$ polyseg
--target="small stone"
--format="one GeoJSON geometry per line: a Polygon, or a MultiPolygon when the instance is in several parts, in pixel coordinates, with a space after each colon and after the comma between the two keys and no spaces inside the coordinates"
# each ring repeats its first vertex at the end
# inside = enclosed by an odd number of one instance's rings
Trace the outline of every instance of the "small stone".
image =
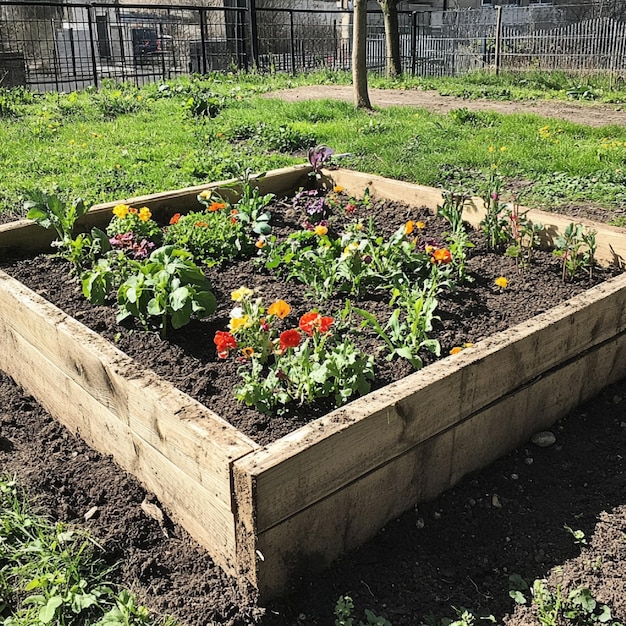
{"type": "Polygon", "coordinates": [[[622,421],[624,422],[620,422],[620,427],[622,428],[626,428],[626,421],[622,421]]]}
{"type": "Polygon", "coordinates": [[[519,479],[519,475],[515,473],[511,474],[511,479],[513,480],[517,480],[519,479]]]}
{"type": "Polygon", "coordinates": [[[534,461],[533,457],[528,457],[524,459],[525,464],[529,465],[533,465],[532,464],[534,461]]]}
{"type": "Polygon", "coordinates": [[[468,504],[473,507],[477,504],[476,500],[472,498],[471,497],[468,501],[468,504]]]}
{"type": "Polygon", "coordinates": [[[95,517],[99,512],[99,508],[98,506],[94,506],[88,510],[84,515],[83,517],[85,521],[87,521],[95,517]]]}
{"type": "Polygon", "coordinates": [[[438,520],[441,519],[441,513],[437,512],[436,511],[433,515],[434,519],[438,520]]]}
{"type": "Polygon", "coordinates": [[[496,494],[495,493],[492,497],[491,502],[493,507],[498,508],[502,508],[502,505],[498,495],[496,494]]]}
{"type": "Polygon", "coordinates": [[[613,395],[612,402],[614,404],[618,404],[622,402],[623,398],[622,396],[616,395],[614,397],[613,395]]]}
{"type": "Polygon", "coordinates": [[[425,523],[423,518],[419,517],[416,522],[416,527],[419,529],[421,529],[425,527],[425,523]]]}
{"type": "Polygon", "coordinates": [[[146,499],[148,498],[144,498],[140,505],[143,512],[148,516],[155,520],[162,525],[164,522],[164,516],[163,512],[157,505],[153,504],[146,499]]]}
{"type": "Polygon", "coordinates": [[[549,447],[553,445],[556,441],[556,437],[552,432],[548,431],[543,431],[532,435],[531,442],[538,447],[543,448],[549,447]]]}

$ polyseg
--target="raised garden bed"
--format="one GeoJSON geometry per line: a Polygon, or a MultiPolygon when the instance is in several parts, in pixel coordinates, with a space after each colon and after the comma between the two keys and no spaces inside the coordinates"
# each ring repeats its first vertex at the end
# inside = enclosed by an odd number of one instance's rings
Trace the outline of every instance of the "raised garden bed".
{"type": "MultiPolygon", "coordinates": [[[[300,572],[324,567],[339,555],[364,542],[389,520],[417,502],[427,500],[457,482],[465,474],[486,465],[625,374],[626,277],[620,275],[531,320],[476,344],[471,350],[442,361],[353,402],[264,447],[257,444],[219,416],[148,371],[100,337],[5,274],[0,274],[0,366],[44,405],[47,410],[100,451],[112,454],[119,464],[137,476],[228,572],[248,578],[265,597],[281,593],[300,572]]],[[[342,170],[324,173],[351,194],[360,195],[367,186],[372,194],[435,208],[442,196],[436,190],[342,170]]],[[[18,248],[25,253],[44,249],[54,237],[26,221],[0,228],[0,249],[18,248]]],[[[126,201],[147,206],[163,219],[188,207],[205,186],[126,201]]],[[[307,181],[308,166],[273,172],[260,181],[261,191],[283,194],[295,191],[307,181]]],[[[626,247],[622,230],[596,224],[599,260],[621,263],[626,247]]],[[[531,212],[529,216],[544,223],[548,240],[567,224],[565,217],[531,212]]],[[[113,203],[93,208],[84,224],[104,226],[110,217],[113,203]]],[[[465,218],[476,225],[482,215],[479,200],[467,204],[465,218]]]]}

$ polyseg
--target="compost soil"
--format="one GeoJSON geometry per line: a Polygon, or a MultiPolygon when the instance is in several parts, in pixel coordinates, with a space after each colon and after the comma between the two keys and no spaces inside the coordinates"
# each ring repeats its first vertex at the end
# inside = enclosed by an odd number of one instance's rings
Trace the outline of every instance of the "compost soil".
{"type": "MultiPolygon", "coordinates": [[[[252,590],[222,574],[205,553],[181,528],[150,513],[159,503],[107,457],[93,451],[60,426],[6,376],[0,374],[0,455],[3,471],[14,473],[38,506],[51,517],[87,527],[102,548],[103,559],[118,564],[116,578],[156,612],[173,614],[189,626],[210,624],[333,625],[333,608],[340,594],[352,596],[360,616],[365,607],[385,616],[396,626],[455,616],[452,606],[494,616],[497,622],[518,625],[534,623],[531,608],[517,607],[509,595],[509,575],[517,574],[529,582],[544,576],[567,592],[582,585],[591,589],[596,599],[610,605],[615,619],[626,620],[626,490],[626,381],[613,386],[554,426],[555,444],[543,449],[529,442],[431,502],[420,506],[387,525],[374,540],[338,561],[327,573],[293,581],[293,595],[260,607],[252,590]],[[584,542],[576,541],[568,528],[584,532],[584,542]]],[[[115,325],[112,309],[87,306],[61,260],[41,257],[6,269],[131,354],[137,348],[142,367],[150,367],[196,397],[209,394],[211,405],[262,444],[318,414],[297,413],[277,423],[236,405],[230,406],[232,383],[222,383],[222,377],[235,375],[236,363],[217,360],[212,349],[211,337],[228,320],[228,293],[241,285],[243,275],[266,301],[285,296],[284,286],[255,267],[233,265],[214,275],[217,299],[224,303],[213,319],[191,325],[165,343],[154,333],[115,325]]],[[[479,340],[553,306],[589,284],[588,278],[562,283],[558,261],[549,255],[538,255],[532,271],[518,273],[513,259],[472,252],[469,268],[475,282],[442,299],[441,338],[444,356],[454,346],[479,340]],[[508,289],[498,288],[493,281],[500,274],[509,278],[508,289]]],[[[381,383],[405,374],[403,367],[378,360],[378,377],[381,383]]],[[[306,300],[298,301],[291,286],[289,298],[298,315],[311,305],[306,300]]],[[[407,213],[401,219],[424,219],[431,228],[427,214],[407,213]]],[[[377,299],[360,302],[376,311],[377,299]]],[[[393,211],[378,211],[383,218],[393,211]]]]}

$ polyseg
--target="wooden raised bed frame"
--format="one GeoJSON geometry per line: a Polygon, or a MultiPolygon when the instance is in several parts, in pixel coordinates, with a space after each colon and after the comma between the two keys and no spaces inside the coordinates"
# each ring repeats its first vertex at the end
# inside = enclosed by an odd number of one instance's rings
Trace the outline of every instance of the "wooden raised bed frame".
{"type": "MultiPolygon", "coordinates": [[[[393,384],[354,401],[267,446],[259,446],[212,411],[163,381],[95,333],[0,271],[0,367],[39,401],[55,418],[134,475],[159,498],[172,517],[189,531],[227,572],[245,578],[259,589],[262,600],[285,592],[301,573],[326,567],[338,556],[367,541],[387,522],[420,501],[431,499],[460,480],[465,474],[485,466],[551,424],[610,383],[626,376],[626,275],[622,275],[584,293],[539,316],[477,343],[473,348],[440,361],[393,384]]],[[[442,200],[439,190],[344,170],[324,172],[330,183],[341,185],[350,194],[361,195],[367,186],[372,195],[435,208],[442,200]]],[[[0,227],[0,254],[19,248],[24,255],[47,248],[54,235],[25,220],[0,227]]],[[[224,186],[220,183],[127,200],[133,207],[148,205],[159,220],[195,207],[198,191],[224,186]]],[[[607,263],[624,263],[626,244],[624,230],[577,220],[598,230],[598,259],[607,263]]],[[[258,182],[263,193],[287,194],[304,185],[311,168],[304,166],[271,172],[258,182]]],[[[550,239],[571,220],[553,214],[530,211],[529,218],[543,222],[550,239]]],[[[94,207],[83,220],[84,227],[107,224],[114,202],[94,207]]],[[[482,203],[474,198],[466,203],[465,218],[475,226],[482,216],[482,203]]]]}

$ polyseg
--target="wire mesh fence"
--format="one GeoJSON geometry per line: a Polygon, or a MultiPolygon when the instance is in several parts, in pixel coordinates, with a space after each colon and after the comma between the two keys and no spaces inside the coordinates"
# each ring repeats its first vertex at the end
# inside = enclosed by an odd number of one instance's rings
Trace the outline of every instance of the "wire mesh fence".
{"type": "MultiPolygon", "coordinates": [[[[256,68],[262,71],[302,72],[320,68],[350,70],[352,60],[352,10],[315,10],[288,8],[209,6],[187,6],[160,3],[132,4],[113,2],[72,3],[51,1],[0,0],[0,86],[24,85],[36,91],[69,91],[100,85],[103,81],[147,83],[186,74],[256,68]]],[[[479,69],[602,71],[621,76],[626,70],[626,7],[626,3],[595,3],[586,5],[556,6],[547,5],[486,7],[479,9],[399,12],[398,20],[401,57],[404,72],[420,76],[456,75],[479,69]]],[[[382,13],[373,11],[368,13],[366,58],[369,71],[384,72],[386,63],[386,49],[382,13]]]]}

